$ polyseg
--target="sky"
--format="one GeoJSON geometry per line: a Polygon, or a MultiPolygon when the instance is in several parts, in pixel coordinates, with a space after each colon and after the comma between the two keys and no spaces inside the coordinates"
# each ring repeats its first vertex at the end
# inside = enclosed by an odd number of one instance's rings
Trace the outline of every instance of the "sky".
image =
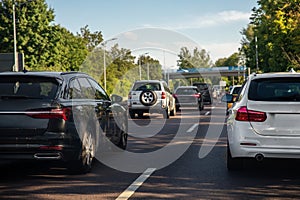
{"type": "Polygon", "coordinates": [[[220,58],[228,57],[233,53],[238,51],[242,37],[240,33],[242,29],[247,27],[252,8],[257,6],[256,0],[148,0],[54,0],[46,0],[50,8],[54,8],[55,18],[55,23],[61,25],[74,33],[80,32],[78,31],[87,24],[92,32],[101,31],[105,40],[107,41],[107,49],[116,43],[121,47],[130,48],[135,56],[143,54],[147,54],[157,59],[167,67],[176,65],[177,56],[182,46],[187,46],[191,51],[196,47],[200,49],[205,49],[209,54],[213,62],[220,58]],[[118,38],[114,40],[110,39],[118,38]]]}

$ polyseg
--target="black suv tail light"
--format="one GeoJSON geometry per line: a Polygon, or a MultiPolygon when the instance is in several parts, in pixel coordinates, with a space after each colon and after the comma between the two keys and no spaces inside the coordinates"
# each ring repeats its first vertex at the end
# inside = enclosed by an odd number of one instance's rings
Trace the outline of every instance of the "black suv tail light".
{"type": "Polygon", "coordinates": [[[201,94],[194,94],[192,95],[196,98],[200,98],[201,96],[201,94]]]}
{"type": "Polygon", "coordinates": [[[265,112],[250,110],[248,110],[246,106],[241,106],[237,111],[235,119],[238,121],[242,121],[257,122],[264,122],[267,118],[267,116],[265,112]]]}
{"type": "Polygon", "coordinates": [[[33,118],[47,119],[51,119],[55,118],[62,119],[66,121],[67,121],[70,115],[71,111],[71,109],[69,108],[54,108],[56,109],[46,110],[27,110],[25,114],[33,118]]]}

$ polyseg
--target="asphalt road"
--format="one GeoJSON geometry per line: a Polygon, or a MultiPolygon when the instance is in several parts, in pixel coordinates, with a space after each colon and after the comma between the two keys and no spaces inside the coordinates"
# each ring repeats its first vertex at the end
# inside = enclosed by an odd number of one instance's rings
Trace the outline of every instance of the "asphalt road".
{"type": "Polygon", "coordinates": [[[123,152],[107,153],[115,162],[108,163],[109,167],[96,161],[92,172],[85,175],[69,175],[64,168],[43,163],[0,163],[0,199],[7,199],[108,199],[245,199],[300,199],[300,173],[298,160],[267,160],[261,163],[249,160],[244,171],[228,172],[226,166],[226,129],[224,115],[224,107],[218,104],[211,106],[206,106],[200,115],[197,111],[189,109],[182,110],[176,117],[172,117],[166,121],[162,119],[161,115],[147,115],[142,119],[130,120],[128,148],[129,153],[123,152]]]}

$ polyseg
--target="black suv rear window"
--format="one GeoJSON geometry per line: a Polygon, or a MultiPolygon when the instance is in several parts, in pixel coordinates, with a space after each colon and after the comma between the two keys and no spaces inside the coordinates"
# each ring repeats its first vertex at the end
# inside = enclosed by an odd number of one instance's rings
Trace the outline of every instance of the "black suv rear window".
{"type": "Polygon", "coordinates": [[[191,88],[179,88],[178,90],[177,88],[176,94],[185,95],[189,95],[198,93],[199,92],[195,89],[191,88]]]}
{"type": "Polygon", "coordinates": [[[287,78],[272,78],[256,79],[252,81],[251,82],[249,90],[248,98],[249,100],[260,101],[300,101],[300,79],[298,78],[289,77],[287,78]]]}
{"type": "Polygon", "coordinates": [[[42,77],[30,76],[2,76],[0,80],[0,98],[43,98],[52,99],[55,97],[58,87],[58,83],[55,79],[51,78],[42,77]]]}
{"type": "Polygon", "coordinates": [[[238,94],[241,88],[242,87],[235,87],[232,92],[232,94],[238,94]]]}

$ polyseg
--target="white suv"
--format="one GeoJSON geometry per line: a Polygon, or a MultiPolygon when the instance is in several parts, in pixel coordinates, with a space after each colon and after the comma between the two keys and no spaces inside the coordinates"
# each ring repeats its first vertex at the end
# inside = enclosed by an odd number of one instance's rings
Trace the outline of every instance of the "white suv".
{"type": "Polygon", "coordinates": [[[176,114],[175,103],[175,99],[174,99],[170,90],[166,83],[167,82],[156,80],[145,80],[141,81],[136,81],[133,85],[129,93],[128,98],[128,109],[130,117],[134,118],[136,113],[140,119],[144,113],[159,113],[163,114],[164,118],[168,119],[170,115],[175,116],[176,114]]]}
{"type": "MultiPolygon", "coordinates": [[[[242,169],[245,158],[254,158],[260,162],[265,158],[300,158],[300,79],[300,74],[296,73],[278,73],[276,74],[254,74],[250,76],[243,86],[231,110],[227,121],[228,145],[227,166],[229,170],[242,169]]],[[[233,95],[227,94],[222,100],[232,102],[233,95]]]]}

